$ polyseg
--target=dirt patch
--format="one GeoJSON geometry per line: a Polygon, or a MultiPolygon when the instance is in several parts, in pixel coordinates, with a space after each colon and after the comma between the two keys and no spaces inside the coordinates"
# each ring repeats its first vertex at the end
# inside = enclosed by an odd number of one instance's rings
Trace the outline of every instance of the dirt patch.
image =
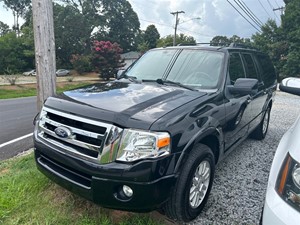
{"type": "Polygon", "coordinates": [[[113,210],[109,210],[109,216],[113,223],[115,224],[119,224],[126,219],[133,215],[134,215],[134,213],[125,211],[113,210]]]}
{"type": "Polygon", "coordinates": [[[10,170],[6,168],[2,170],[0,170],[0,176],[7,174],[9,171],[10,170]]]}

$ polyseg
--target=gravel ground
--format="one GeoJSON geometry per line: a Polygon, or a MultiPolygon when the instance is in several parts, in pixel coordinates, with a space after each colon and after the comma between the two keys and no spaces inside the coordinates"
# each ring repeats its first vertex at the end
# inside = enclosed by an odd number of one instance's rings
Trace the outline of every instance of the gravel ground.
{"type": "Polygon", "coordinates": [[[272,160],[278,144],[282,136],[295,120],[300,113],[300,97],[282,92],[277,92],[274,104],[271,112],[271,116],[268,134],[263,141],[259,141],[248,139],[236,149],[225,159],[217,166],[213,187],[208,201],[206,206],[198,218],[189,224],[212,225],[224,224],[237,225],[243,224],[248,225],[258,224],[260,218],[266,190],[269,171],[271,166],[272,160]]]}

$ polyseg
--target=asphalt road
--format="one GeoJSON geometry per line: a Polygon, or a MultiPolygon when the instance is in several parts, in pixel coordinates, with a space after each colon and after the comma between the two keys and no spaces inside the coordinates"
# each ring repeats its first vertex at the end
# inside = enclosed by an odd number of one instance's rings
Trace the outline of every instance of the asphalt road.
{"type": "Polygon", "coordinates": [[[19,153],[27,150],[33,146],[32,137],[28,135],[33,132],[33,119],[37,113],[36,97],[28,97],[24,98],[18,98],[14,99],[0,100],[0,160],[6,159],[18,154],[19,153]],[[13,142],[16,138],[24,137],[25,135],[29,136],[19,141],[13,142]],[[13,143],[8,144],[11,140],[13,143]]]}

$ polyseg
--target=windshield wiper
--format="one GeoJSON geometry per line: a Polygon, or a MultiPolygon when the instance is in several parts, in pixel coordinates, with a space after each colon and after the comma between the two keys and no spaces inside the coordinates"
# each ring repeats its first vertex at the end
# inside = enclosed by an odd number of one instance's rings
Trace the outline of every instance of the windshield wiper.
{"type": "Polygon", "coordinates": [[[188,86],[182,84],[178,82],[170,81],[172,80],[167,80],[157,79],[156,81],[157,83],[162,85],[167,84],[172,84],[176,86],[184,88],[189,90],[196,91],[197,91],[197,90],[188,86]]]}

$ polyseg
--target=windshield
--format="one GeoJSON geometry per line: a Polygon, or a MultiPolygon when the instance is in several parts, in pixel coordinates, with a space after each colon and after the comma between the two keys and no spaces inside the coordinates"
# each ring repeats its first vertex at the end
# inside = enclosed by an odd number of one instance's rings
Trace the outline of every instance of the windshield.
{"type": "Polygon", "coordinates": [[[135,77],[139,80],[151,80],[162,79],[180,83],[192,87],[202,89],[209,89],[216,88],[219,80],[224,56],[224,53],[220,52],[202,50],[192,49],[185,49],[181,50],[173,49],[164,49],[162,50],[156,50],[147,52],[143,57],[139,59],[133,67],[128,70],[126,74],[129,76],[135,77]]]}
{"type": "Polygon", "coordinates": [[[126,75],[142,80],[151,80],[163,78],[164,75],[170,63],[178,50],[172,50],[168,49],[170,50],[160,50],[150,51],[146,53],[135,63],[133,67],[129,69],[130,70],[126,72],[126,75]]]}

